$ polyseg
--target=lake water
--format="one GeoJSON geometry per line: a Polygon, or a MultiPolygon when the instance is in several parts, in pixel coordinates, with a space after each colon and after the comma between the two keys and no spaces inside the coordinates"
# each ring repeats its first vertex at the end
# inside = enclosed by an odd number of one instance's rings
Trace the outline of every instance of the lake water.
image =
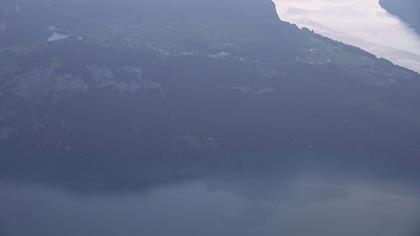
{"type": "MultiPolygon", "coordinates": [[[[129,236],[133,235],[158,236],[172,235],[177,236],[191,235],[198,236],[230,236],[234,235],[249,236],[268,236],[277,235],[300,236],[370,236],[374,235],[387,236],[417,236],[420,219],[420,197],[418,188],[402,183],[392,183],[377,181],[369,182],[362,178],[343,178],[336,174],[326,178],[299,171],[293,171],[288,174],[282,174],[286,170],[262,169],[236,163],[237,168],[229,170],[219,170],[210,175],[196,174],[206,172],[206,168],[196,171],[189,177],[178,178],[179,174],[170,175],[177,167],[169,167],[164,163],[157,166],[147,165],[132,168],[128,165],[119,170],[120,161],[104,166],[95,163],[94,169],[89,170],[86,164],[77,169],[74,164],[70,171],[53,170],[48,175],[44,169],[38,173],[34,169],[30,175],[25,166],[24,176],[4,177],[0,178],[0,236],[24,236],[31,235],[54,236],[90,236],[94,235],[109,236],[129,236]],[[108,170],[104,175],[100,169],[108,170]]],[[[189,166],[184,170],[191,171],[195,167],[189,166]]],[[[42,162],[42,166],[55,166],[42,162]]]]}
{"type": "Polygon", "coordinates": [[[386,58],[394,63],[416,71],[420,73],[420,36],[397,17],[390,14],[380,6],[378,0],[273,0],[276,5],[278,14],[281,19],[295,24],[300,27],[305,27],[327,37],[349,44],[359,47],[380,57],[386,58]]]}

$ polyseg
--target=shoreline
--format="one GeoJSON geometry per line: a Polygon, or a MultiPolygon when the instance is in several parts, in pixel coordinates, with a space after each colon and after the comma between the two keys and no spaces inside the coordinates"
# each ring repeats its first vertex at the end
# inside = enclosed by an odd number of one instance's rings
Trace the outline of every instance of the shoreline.
{"type": "Polygon", "coordinates": [[[358,0],[351,2],[344,1],[340,4],[333,4],[329,2],[320,0],[313,0],[303,3],[287,0],[273,0],[278,15],[281,20],[294,24],[300,28],[306,28],[316,33],[334,40],[355,46],[375,55],[376,57],[388,60],[395,64],[406,68],[420,74],[420,36],[411,28],[397,17],[389,13],[380,5],[378,0],[372,0],[365,2],[358,0]],[[364,4],[363,9],[354,7],[364,4]],[[332,13],[329,17],[325,12],[327,11],[332,13]],[[395,35],[401,35],[398,37],[392,37],[395,35]]]}

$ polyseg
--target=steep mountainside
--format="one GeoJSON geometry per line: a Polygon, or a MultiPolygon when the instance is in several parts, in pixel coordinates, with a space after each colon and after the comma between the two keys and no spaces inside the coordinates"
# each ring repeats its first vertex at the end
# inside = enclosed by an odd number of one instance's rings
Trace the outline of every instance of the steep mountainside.
{"type": "Polygon", "coordinates": [[[3,1],[2,30],[0,34],[0,137],[2,156],[64,154],[73,156],[147,157],[232,155],[244,152],[273,151],[326,155],[379,158],[392,157],[410,161],[418,161],[420,150],[420,78],[417,74],[353,47],[332,41],[279,20],[270,0],[238,0],[224,1],[185,0],[141,1],[127,0],[121,1],[9,0],[3,1]]]}

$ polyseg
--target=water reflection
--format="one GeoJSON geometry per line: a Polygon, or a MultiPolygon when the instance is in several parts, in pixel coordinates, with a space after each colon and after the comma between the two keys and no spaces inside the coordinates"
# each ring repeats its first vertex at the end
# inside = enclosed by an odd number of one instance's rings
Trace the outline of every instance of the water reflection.
{"type": "Polygon", "coordinates": [[[306,27],[316,32],[328,37],[353,45],[360,47],[380,57],[386,58],[395,63],[413,70],[420,72],[420,37],[410,28],[398,18],[390,14],[379,5],[378,0],[273,0],[276,4],[278,13],[281,19],[297,24],[300,27],[306,27]]]}
{"type": "Polygon", "coordinates": [[[0,176],[0,232],[7,236],[40,235],[48,236],[59,235],[122,235],[150,235],[157,236],[176,235],[219,236],[242,235],[247,236],[264,235],[359,236],[379,235],[384,236],[416,236],[415,231],[420,218],[420,192],[409,181],[399,180],[393,183],[384,178],[370,179],[361,174],[337,174],[325,168],[318,171],[299,169],[294,165],[280,164],[270,161],[274,167],[253,164],[255,160],[245,161],[237,160],[210,160],[144,161],[111,160],[87,162],[68,161],[62,166],[43,160],[38,167],[22,167],[26,172],[13,171],[14,175],[4,174],[0,176]]]}

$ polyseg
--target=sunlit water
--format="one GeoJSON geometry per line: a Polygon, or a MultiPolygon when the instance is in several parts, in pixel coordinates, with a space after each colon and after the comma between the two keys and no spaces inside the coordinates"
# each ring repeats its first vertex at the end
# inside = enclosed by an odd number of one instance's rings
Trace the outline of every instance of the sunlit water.
{"type": "Polygon", "coordinates": [[[279,15],[281,19],[295,24],[301,27],[305,27],[325,36],[362,48],[376,55],[376,56],[385,58],[397,64],[416,71],[420,73],[420,36],[397,17],[390,14],[380,6],[378,0],[274,0],[279,15]]]}

